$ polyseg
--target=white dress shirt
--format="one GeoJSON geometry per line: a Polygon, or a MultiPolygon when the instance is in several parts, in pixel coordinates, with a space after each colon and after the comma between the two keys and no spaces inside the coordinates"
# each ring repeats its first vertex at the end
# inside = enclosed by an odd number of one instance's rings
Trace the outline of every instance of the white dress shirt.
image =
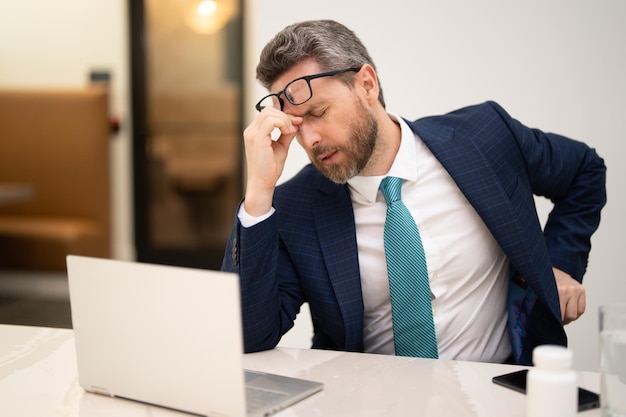
{"type": "MultiPolygon", "coordinates": [[[[440,358],[492,362],[500,362],[509,357],[511,350],[507,327],[508,260],[485,225],[446,171],[423,143],[400,117],[390,115],[401,126],[402,136],[400,148],[388,175],[403,178],[402,199],[416,221],[423,243],[429,272],[434,318],[440,358]]],[[[357,176],[348,181],[354,209],[363,298],[365,307],[364,328],[365,352],[394,354],[391,308],[383,238],[386,203],[378,187],[384,176],[376,177],[357,176]]]]}

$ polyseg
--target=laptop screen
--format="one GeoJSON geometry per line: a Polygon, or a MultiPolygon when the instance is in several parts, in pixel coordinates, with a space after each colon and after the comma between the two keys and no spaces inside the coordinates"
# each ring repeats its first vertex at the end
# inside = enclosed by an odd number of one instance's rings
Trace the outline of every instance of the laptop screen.
{"type": "Polygon", "coordinates": [[[221,414],[235,416],[245,416],[244,374],[242,368],[242,345],[240,299],[237,275],[232,273],[73,256],[68,256],[67,260],[72,316],[76,346],[80,387],[88,391],[135,400],[202,415],[221,414]]]}

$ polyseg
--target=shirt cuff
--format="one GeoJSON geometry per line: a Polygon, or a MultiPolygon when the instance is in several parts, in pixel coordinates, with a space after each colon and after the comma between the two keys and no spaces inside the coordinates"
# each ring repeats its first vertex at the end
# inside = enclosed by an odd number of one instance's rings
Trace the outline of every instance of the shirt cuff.
{"type": "Polygon", "coordinates": [[[240,209],[239,207],[238,217],[241,224],[244,228],[248,228],[256,225],[260,223],[268,218],[276,212],[274,207],[271,208],[269,212],[263,215],[259,216],[253,216],[246,212],[244,208],[244,204],[241,204],[240,209]]]}

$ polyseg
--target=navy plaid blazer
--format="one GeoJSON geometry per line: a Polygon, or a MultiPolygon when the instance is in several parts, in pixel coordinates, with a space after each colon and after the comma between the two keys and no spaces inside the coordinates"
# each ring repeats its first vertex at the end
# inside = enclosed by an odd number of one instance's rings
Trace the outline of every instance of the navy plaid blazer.
{"type": "MultiPolygon", "coordinates": [[[[567,344],[552,267],[563,269],[582,283],[591,246],[590,238],[599,225],[601,208],[606,203],[604,162],[593,149],[581,142],[526,127],[511,117],[495,102],[463,108],[448,114],[407,122],[448,172],[489,229],[509,259],[512,268],[508,300],[509,329],[515,363],[531,364],[533,347],[542,344],[567,344]],[[547,197],[555,204],[543,230],[537,215],[533,195],[547,197]]],[[[275,215],[251,228],[243,228],[236,219],[226,249],[222,269],[240,275],[245,352],[272,349],[292,326],[302,304],[309,302],[314,331],[311,347],[363,352],[363,306],[353,210],[347,186],[333,183],[309,164],[289,181],[276,188],[274,198],[275,215]]]]}

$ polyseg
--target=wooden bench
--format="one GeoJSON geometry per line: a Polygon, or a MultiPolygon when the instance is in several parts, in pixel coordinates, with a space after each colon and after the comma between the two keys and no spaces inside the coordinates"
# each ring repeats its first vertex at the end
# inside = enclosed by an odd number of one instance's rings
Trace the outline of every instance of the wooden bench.
{"type": "Polygon", "coordinates": [[[33,196],[30,200],[0,205],[0,268],[65,271],[65,255],[70,254],[111,257],[111,244],[109,148],[110,132],[108,94],[104,88],[92,87],[84,89],[66,90],[0,90],[0,183],[25,184],[33,188],[33,196]]]}

